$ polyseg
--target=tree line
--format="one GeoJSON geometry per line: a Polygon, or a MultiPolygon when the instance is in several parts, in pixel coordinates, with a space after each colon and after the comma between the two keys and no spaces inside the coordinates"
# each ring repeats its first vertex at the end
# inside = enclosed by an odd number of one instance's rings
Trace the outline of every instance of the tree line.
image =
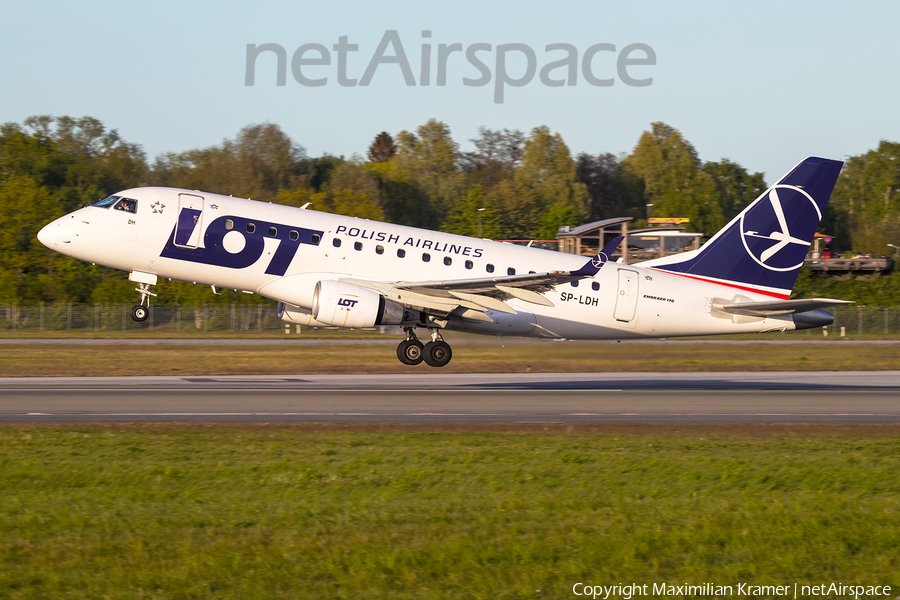
{"type": "MultiPolygon", "coordinates": [[[[580,153],[574,156],[560,134],[540,125],[528,132],[480,127],[469,151],[463,151],[446,124],[433,119],[411,131],[379,132],[363,155],[312,157],[276,124],[251,124],[218,145],[148,158],[139,144],[129,142],[94,118],[38,116],[0,127],[0,302],[129,302],[137,298],[124,274],[86,264],[47,250],[36,239],[37,230],[54,218],[120,190],[145,184],[186,188],[298,206],[311,201],[313,209],[468,235],[477,234],[480,208],[482,236],[497,239],[554,239],[561,225],[573,226],[610,217],[631,216],[640,225],[648,214],[659,217],[688,217],[691,229],[710,236],[767,188],[763,176],[727,159],[705,162],[680,131],[659,121],[642,133],[630,155],[580,153]]],[[[900,200],[899,144],[883,142],[878,149],[849,160],[822,226],[837,237],[834,247],[882,253],[888,240],[896,238],[900,200]]],[[[160,302],[215,303],[260,301],[244,294],[215,296],[204,287],[165,281],[160,287],[160,302]]]]}

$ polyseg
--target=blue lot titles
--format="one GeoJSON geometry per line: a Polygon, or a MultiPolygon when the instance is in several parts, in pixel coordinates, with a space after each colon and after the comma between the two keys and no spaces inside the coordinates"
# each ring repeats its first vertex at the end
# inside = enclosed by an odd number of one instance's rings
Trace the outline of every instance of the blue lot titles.
{"type": "Polygon", "coordinates": [[[842,597],[858,599],[862,597],[879,597],[891,595],[891,586],[851,585],[840,583],[825,583],[814,585],[789,584],[785,585],[759,585],[747,583],[739,583],[732,585],[720,585],[713,583],[691,584],[672,584],[662,583],[644,584],[590,585],[579,582],[573,585],[572,591],[574,595],[606,600],[613,598],[631,599],[637,596],[719,596],[774,597],[842,597]]]}

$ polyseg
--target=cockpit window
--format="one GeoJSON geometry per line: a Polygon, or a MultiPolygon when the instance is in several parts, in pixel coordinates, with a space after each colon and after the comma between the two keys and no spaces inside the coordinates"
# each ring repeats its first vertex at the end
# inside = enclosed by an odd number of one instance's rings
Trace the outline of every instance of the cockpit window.
{"type": "Polygon", "coordinates": [[[94,206],[104,208],[108,208],[121,198],[114,195],[98,201],[91,206],[94,206]]]}
{"type": "Polygon", "coordinates": [[[115,209],[130,213],[137,213],[137,201],[132,199],[123,198],[115,205],[115,209]]]}

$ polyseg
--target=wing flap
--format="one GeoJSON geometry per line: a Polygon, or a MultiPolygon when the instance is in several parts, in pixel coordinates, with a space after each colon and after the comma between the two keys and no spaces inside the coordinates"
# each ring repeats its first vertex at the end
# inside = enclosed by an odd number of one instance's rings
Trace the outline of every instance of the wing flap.
{"type": "Polygon", "coordinates": [[[495,287],[499,290],[521,300],[531,303],[549,307],[554,307],[555,305],[543,295],[528,289],[513,287],[497,284],[495,287]]]}
{"type": "Polygon", "coordinates": [[[462,318],[491,323],[493,322],[493,319],[485,313],[478,310],[470,309],[456,310],[455,313],[456,315],[462,318]]]}
{"type": "Polygon", "coordinates": [[[472,294],[450,290],[449,294],[461,300],[474,303],[486,309],[494,310],[510,314],[517,314],[517,312],[502,301],[492,297],[478,294],[472,294]]]}
{"type": "Polygon", "coordinates": [[[540,293],[548,291],[559,285],[577,278],[572,276],[569,271],[554,271],[551,272],[488,278],[422,281],[403,281],[393,284],[395,288],[421,292],[423,290],[434,290],[466,292],[476,294],[492,294],[499,295],[498,285],[530,290],[540,293]]]}

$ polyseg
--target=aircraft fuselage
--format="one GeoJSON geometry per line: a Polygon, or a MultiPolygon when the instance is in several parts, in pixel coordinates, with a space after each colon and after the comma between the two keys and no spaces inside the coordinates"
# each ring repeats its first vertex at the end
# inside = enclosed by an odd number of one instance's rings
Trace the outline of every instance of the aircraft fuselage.
{"type": "MultiPolygon", "coordinates": [[[[137,201],[133,211],[88,206],[54,221],[41,231],[40,240],[50,248],[77,258],[124,271],[257,293],[308,312],[313,308],[314,290],[318,281],[351,278],[383,283],[464,279],[580,269],[587,257],[248,200],[195,191],[164,188],[135,188],[116,195],[137,201]]],[[[794,329],[791,314],[768,317],[741,316],[715,310],[714,303],[773,300],[773,294],[756,289],[710,282],[640,266],[608,262],[595,276],[559,285],[544,294],[552,307],[513,298],[505,302],[515,312],[485,311],[490,320],[448,319],[442,328],[481,334],[574,339],[626,339],[756,332],[794,329]]]]}

